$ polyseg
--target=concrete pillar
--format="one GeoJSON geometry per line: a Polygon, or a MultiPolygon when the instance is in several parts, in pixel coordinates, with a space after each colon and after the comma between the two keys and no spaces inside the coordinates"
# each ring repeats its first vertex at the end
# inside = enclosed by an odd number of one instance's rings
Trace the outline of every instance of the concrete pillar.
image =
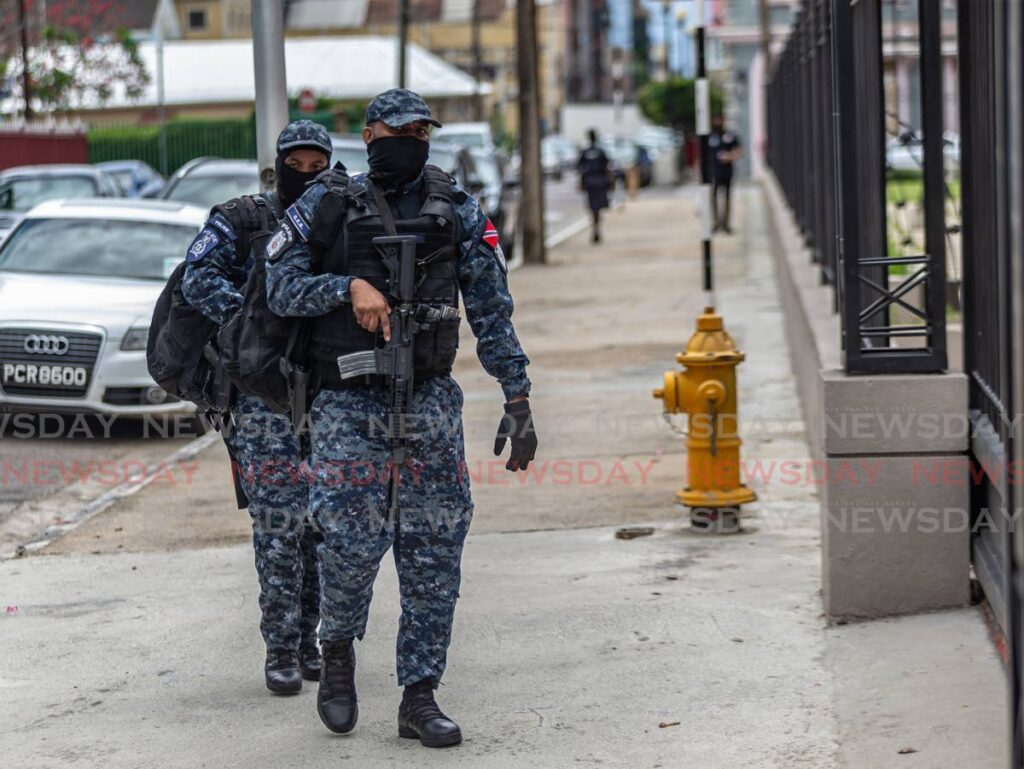
{"type": "Polygon", "coordinates": [[[851,376],[840,371],[823,370],[820,375],[822,414],[820,444],[825,455],[819,470],[825,479],[822,517],[823,601],[829,620],[863,619],[963,606],[969,602],[970,506],[971,473],[967,453],[970,430],[967,415],[967,378],[962,374],[851,376]]]}

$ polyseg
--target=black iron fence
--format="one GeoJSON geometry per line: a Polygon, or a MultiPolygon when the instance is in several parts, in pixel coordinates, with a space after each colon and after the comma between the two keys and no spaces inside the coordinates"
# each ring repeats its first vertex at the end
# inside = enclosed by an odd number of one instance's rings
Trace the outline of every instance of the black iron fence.
{"type": "Polygon", "coordinates": [[[803,232],[824,281],[835,286],[835,306],[842,316],[844,365],[849,373],[942,371],[946,366],[946,241],[943,119],[942,0],[920,0],[915,41],[919,50],[921,107],[921,227],[920,250],[907,251],[914,239],[902,237],[899,248],[893,248],[889,225],[882,10],[887,0],[804,0],[793,30],[768,87],[769,162],[803,232]]]}

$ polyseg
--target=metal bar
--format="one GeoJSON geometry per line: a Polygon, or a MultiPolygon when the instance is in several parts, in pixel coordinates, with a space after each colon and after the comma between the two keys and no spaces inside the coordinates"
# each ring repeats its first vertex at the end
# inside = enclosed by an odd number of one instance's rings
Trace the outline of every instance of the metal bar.
{"type": "Polygon", "coordinates": [[[946,256],[944,154],[944,127],[943,104],[944,100],[941,21],[942,13],[941,0],[918,0],[919,17],[921,100],[923,135],[925,228],[925,249],[931,260],[929,280],[925,290],[925,308],[928,313],[931,329],[929,344],[939,369],[946,369],[947,363],[945,314],[946,294],[946,256]]]}
{"type": "Polygon", "coordinates": [[[700,207],[702,214],[702,282],[706,297],[705,305],[713,308],[715,301],[713,275],[713,261],[711,215],[716,203],[711,182],[712,164],[709,149],[710,119],[710,98],[706,67],[705,10],[705,0],[697,0],[696,9],[696,27],[695,32],[697,56],[697,74],[695,92],[696,128],[700,143],[701,194],[704,198],[704,204],[700,207]]]}

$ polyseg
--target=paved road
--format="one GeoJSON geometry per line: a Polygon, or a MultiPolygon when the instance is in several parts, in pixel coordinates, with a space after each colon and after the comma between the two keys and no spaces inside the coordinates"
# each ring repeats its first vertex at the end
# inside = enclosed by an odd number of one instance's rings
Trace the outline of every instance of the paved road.
{"type": "MultiPolygon", "coordinates": [[[[193,436],[166,437],[158,430],[145,430],[131,420],[112,421],[71,415],[48,415],[41,418],[0,413],[0,541],[4,538],[3,527],[14,518],[82,480],[88,480],[92,490],[99,493],[113,487],[180,448],[193,436]]],[[[575,176],[568,174],[560,182],[548,181],[546,198],[548,236],[556,235],[584,217],[581,198],[575,187],[575,176]]]]}

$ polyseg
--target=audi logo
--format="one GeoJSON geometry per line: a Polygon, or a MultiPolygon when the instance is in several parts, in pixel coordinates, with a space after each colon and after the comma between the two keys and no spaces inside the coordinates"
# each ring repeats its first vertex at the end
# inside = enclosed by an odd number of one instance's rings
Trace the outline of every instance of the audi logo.
{"type": "Polygon", "coordinates": [[[26,337],[24,341],[24,351],[30,354],[45,354],[63,356],[70,350],[70,343],[66,336],[44,335],[39,335],[33,334],[26,337]]]}

